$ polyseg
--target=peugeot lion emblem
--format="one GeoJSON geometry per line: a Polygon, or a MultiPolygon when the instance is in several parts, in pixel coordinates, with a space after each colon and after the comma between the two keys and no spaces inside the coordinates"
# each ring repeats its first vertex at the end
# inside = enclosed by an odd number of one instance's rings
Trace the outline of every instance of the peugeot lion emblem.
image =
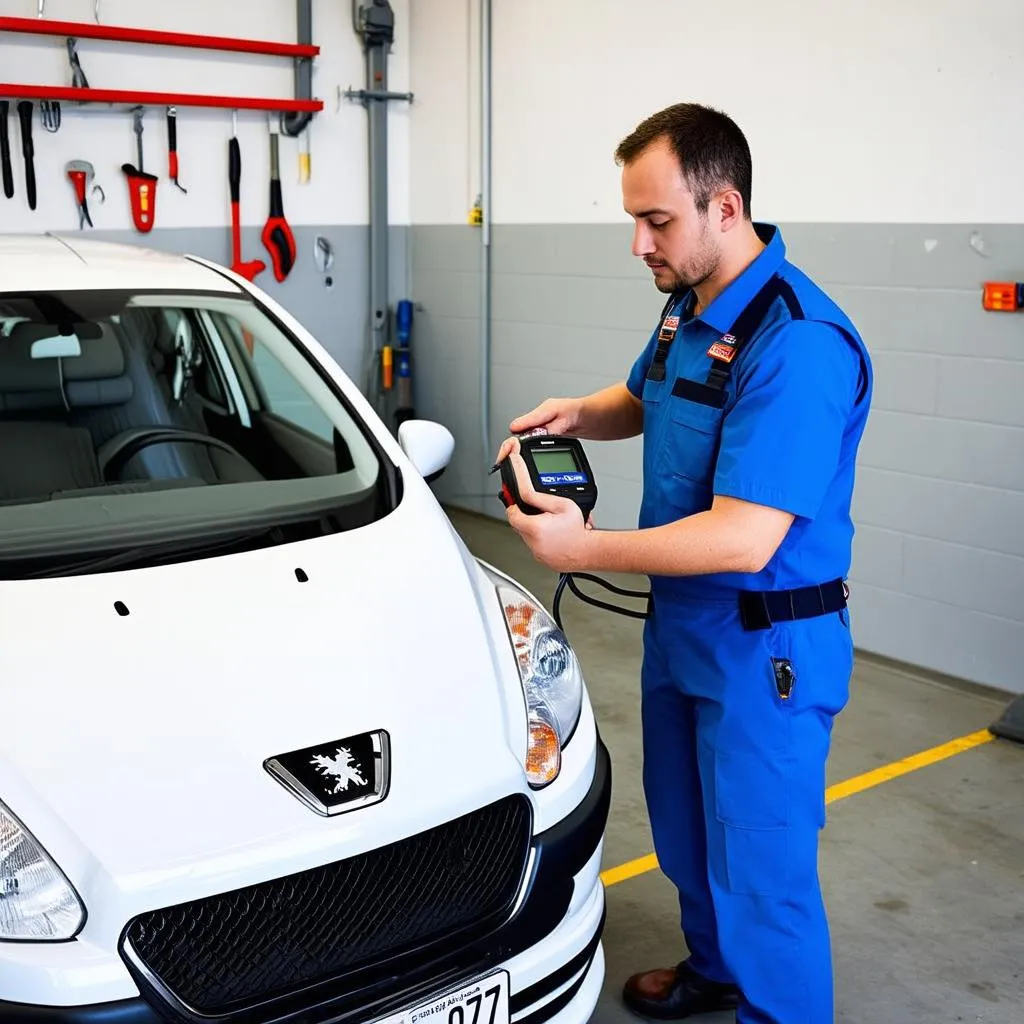
{"type": "Polygon", "coordinates": [[[387,795],[390,778],[390,739],[385,731],[380,730],[346,737],[268,758],[264,763],[265,770],[317,814],[328,816],[353,811],[382,801],[387,795]]]}

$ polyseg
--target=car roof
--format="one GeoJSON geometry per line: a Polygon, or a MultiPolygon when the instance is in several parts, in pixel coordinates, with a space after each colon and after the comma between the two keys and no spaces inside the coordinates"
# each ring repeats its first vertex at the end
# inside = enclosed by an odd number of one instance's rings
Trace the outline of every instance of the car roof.
{"type": "Polygon", "coordinates": [[[107,242],[70,235],[48,233],[0,235],[0,293],[10,291],[97,290],[106,289],[156,289],[242,292],[236,283],[184,255],[162,252],[140,245],[107,242]]]}

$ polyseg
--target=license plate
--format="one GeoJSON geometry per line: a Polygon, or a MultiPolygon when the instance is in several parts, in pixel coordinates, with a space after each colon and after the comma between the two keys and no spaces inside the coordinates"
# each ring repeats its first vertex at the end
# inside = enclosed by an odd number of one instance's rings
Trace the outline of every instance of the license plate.
{"type": "Polygon", "coordinates": [[[440,996],[392,1018],[396,1021],[400,1020],[405,1024],[509,1024],[510,1017],[509,1002],[509,976],[507,971],[498,971],[440,996]]]}

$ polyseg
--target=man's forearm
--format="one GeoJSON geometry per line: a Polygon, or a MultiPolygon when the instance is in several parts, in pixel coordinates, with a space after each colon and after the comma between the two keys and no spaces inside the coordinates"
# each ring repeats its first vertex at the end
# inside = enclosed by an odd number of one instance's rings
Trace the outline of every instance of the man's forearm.
{"type": "Polygon", "coordinates": [[[580,571],[604,571],[667,576],[684,576],[723,572],[758,573],[770,559],[788,530],[793,517],[785,512],[728,500],[719,502],[711,509],[659,527],[626,531],[598,530],[588,531],[580,571]]]}
{"type": "Polygon", "coordinates": [[[686,576],[722,572],[750,572],[756,570],[754,553],[751,545],[729,531],[717,528],[712,512],[704,512],[664,526],[626,531],[594,530],[589,534],[583,571],[598,571],[667,576],[686,576]]]}
{"type": "Polygon", "coordinates": [[[579,424],[576,434],[582,438],[596,440],[617,440],[633,437],[643,431],[643,406],[629,391],[625,384],[619,383],[582,398],[579,424]]]}

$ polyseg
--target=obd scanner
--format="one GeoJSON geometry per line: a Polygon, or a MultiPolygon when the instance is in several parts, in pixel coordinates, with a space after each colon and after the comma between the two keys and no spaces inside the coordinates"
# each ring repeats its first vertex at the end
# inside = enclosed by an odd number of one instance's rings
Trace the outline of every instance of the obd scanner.
{"type": "MultiPolygon", "coordinates": [[[[581,442],[577,438],[542,434],[519,437],[520,451],[535,491],[570,499],[579,506],[585,521],[596,506],[598,491],[594,476],[581,442]]],[[[564,632],[559,612],[562,593],[567,586],[581,600],[597,607],[638,619],[647,619],[648,613],[625,608],[596,599],[581,592],[576,581],[582,579],[599,585],[619,595],[650,601],[650,592],[623,589],[590,573],[561,573],[553,601],[553,617],[558,628],[564,632]]],[[[543,511],[523,501],[510,457],[506,457],[500,464],[502,488],[498,496],[506,508],[516,505],[527,515],[539,515],[543,511]]]]}
{"type": "MultiPolygon", "coordinates": [[[[595,506],[598,494],[592,471],[581,443],[578,439],[553,435],[544,435],[520,438],[520,453],[526,465],[533,488],[537,492],[570,499],[579,506],[585,520],[595,506]]],[[[539,514],[540,510],[528,504],[522,499],[511,460],[506,457],[501,464],[502,491],[499,496],[507,508],[515,503],[525,514],[539,514]]]]}

